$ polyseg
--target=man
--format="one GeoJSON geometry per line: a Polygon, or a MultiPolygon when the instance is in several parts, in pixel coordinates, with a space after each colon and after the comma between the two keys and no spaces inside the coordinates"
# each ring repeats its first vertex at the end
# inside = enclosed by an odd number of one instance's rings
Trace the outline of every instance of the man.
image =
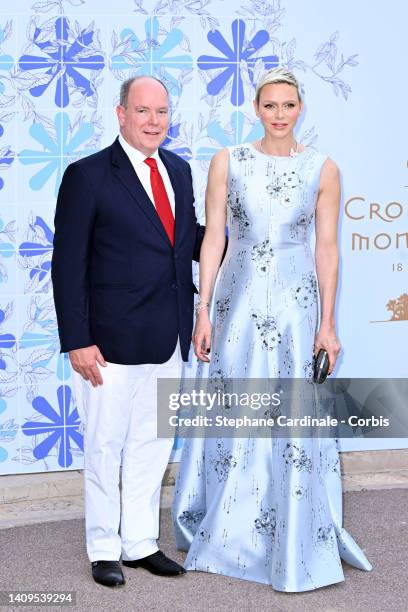
{"type": "Polygon", "coordinates": [[[170,576],[183,574],[185,570],[157,549],[160,486],[172,447],[172,439],[157,439],[156,378],[180,377],[181,360],[188,360],[193,318],[192,258],[198,260],[204,229],[196,223],[190,166],[175,154],[159,148],[167,134],[169,122],[168,94],[164,85],[153,77],[136,77],[123,83],[117,113],[121,133],[112,145],[97,153],[69,165],[62,179],[56,209],[52,278],[62,352],[69,352],[78,407],[84,427],[85,471],[85,503],[87,550],[94,580],[109,587],[125,583],[119,559],[128,567],[142,567],[155,574],[170,576]],[[122,462],[122,487],[119,491],[119,469],[122,462]]]}

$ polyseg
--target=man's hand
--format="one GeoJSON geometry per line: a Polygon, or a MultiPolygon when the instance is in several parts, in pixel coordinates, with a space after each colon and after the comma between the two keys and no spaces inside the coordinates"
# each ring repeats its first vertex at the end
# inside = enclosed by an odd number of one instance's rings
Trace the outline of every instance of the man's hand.
{"type": "Polygon", "coordinates": [[[73,369],[81,375],[85,380],[89,380],[94,387],[103,384],[103,380],[97,365],[98,364],[106,368],[107,365],[99,349],[96,345],[70,351],[69,354],[70,361],[73,369]]]}

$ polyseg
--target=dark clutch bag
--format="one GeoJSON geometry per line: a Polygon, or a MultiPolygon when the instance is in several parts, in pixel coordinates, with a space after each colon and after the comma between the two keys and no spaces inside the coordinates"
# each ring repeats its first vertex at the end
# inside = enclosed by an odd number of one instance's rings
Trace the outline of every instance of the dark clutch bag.
{"type": "Polygon", "coordinates": [[[329,359],[327,351],[324,349],[320,349],[318,353],[314,358],[313,369],[313,381],[319,384],[324,383],[326,379],[328,374],[329,366],[329,359]]]}

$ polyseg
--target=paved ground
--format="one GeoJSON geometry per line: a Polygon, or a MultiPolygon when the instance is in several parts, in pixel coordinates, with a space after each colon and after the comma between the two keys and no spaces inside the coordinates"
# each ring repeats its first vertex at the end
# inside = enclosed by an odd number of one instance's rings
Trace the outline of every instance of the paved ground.
{"type": "MultiPolygon", "coordinates": [[[[289,594],[275,592],[268,586],[210,574],[191,572],[179,578],[167,579],[153,576],[141,569],[135,570],[125,567],[126,587],[114,590],[96,585],[91,578],[89,565],[84,548],[84,520],[66,520],[0,530],[0,548],[1,552],[0,577],[1,588],[13,590],[76,590],[77,611],[164,611],[200,612],[249,611],[267,610],[294,612],[383,612],[387,610],[406,612],[408,608],[407,570],[408,566],[408,489],[356,491],[344,494],[344,525],[364,550],[374,568],[370,573],[360,571],[344,564],[345,582],[307,593],[289,594]]],[[[184,555],[175,551],[169,509],[162,510],[161,545],[164,551],[181,562],[184,555]]],[[[44,610],[44,608],[9,608],[13,609],[44,610]]]]}

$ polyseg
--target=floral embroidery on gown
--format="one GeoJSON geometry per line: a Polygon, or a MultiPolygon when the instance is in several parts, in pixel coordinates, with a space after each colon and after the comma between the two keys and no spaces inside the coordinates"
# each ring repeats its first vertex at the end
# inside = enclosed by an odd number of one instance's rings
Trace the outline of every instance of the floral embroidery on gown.
{"type": "MultiPolygon", "coordinates": [[[[184,442],[173,507],[177,547],[188,552],[184,567],[188,570],[212,572],[272,585],[275,590],[294,592],[310,590],[344,580],[341,558],[357,568],[368,571],[372,569],[364,553],[342,526],[342,488],[337,440],[330,438],[189,438],[184,442]]],[[[229,166],[227,212],[229,246],[215,284],[210,315],[213,326],[211,363],[199,365],[201,377],[248,378],[310,377],[314,339],[318,321],[318,293],[314,261],[309,244],[309,232],[314,219],[321,169],[326,157],[309,148],[293,157],[265,156],[249,144],[229,147],[229,166]]]]}

